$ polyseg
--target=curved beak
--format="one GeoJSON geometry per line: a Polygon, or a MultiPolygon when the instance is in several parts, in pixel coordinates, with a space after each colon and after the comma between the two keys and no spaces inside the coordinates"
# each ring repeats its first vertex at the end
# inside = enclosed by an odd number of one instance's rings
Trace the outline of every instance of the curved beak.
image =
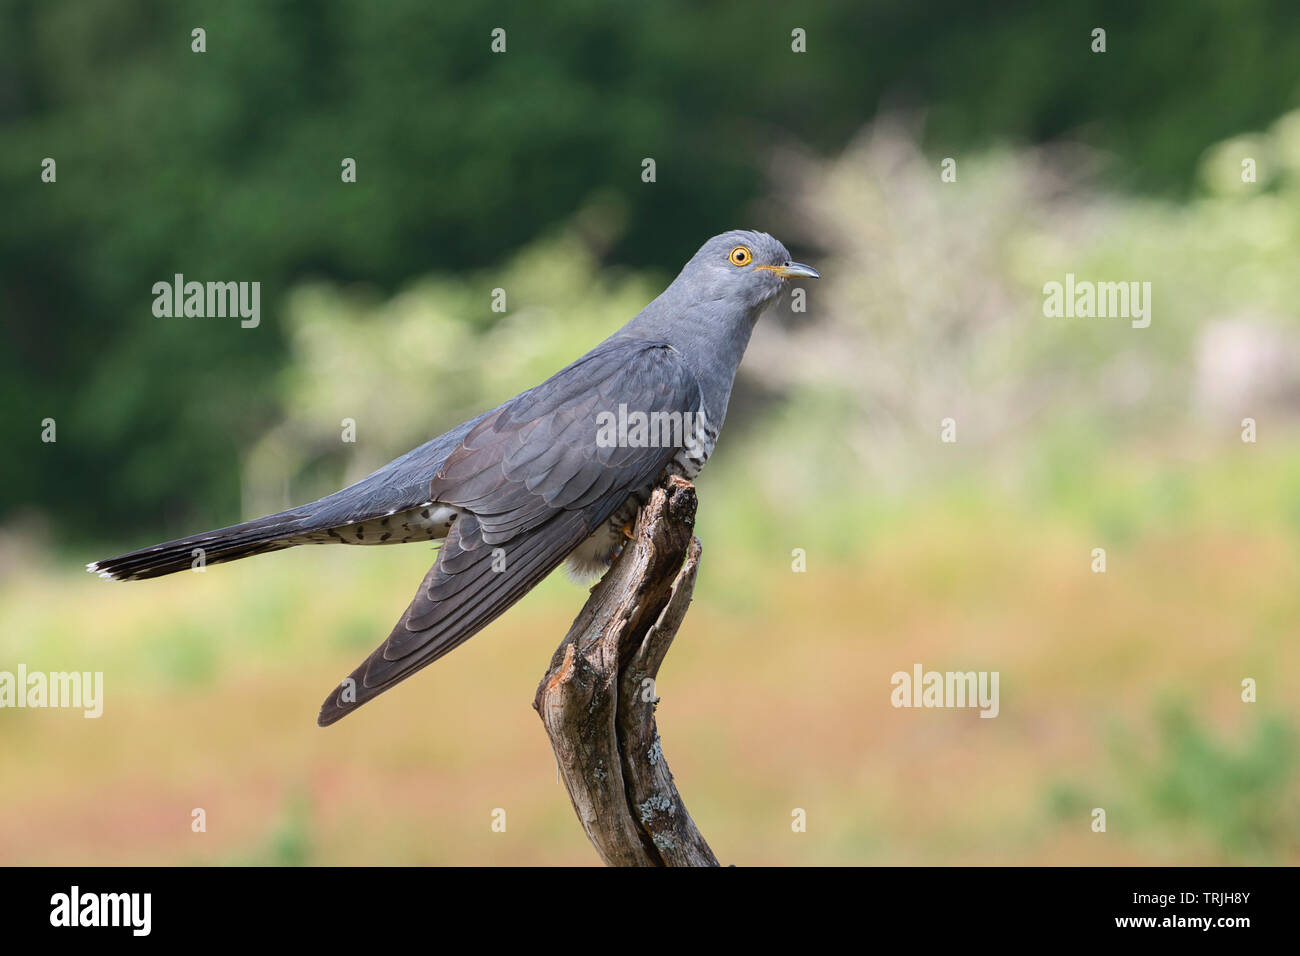
{"type": "Polygon", "coordinates": [[[820,278],[820,273],[810,266],[795,262],[789,262],[783,265],[760,265],[755,268],[772,271],[781,279],[804,278],[820,278]]]}

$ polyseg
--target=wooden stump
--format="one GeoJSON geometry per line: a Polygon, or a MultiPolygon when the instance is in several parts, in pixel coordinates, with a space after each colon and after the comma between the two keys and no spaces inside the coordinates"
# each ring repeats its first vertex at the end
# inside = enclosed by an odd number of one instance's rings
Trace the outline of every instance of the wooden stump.
{"type": "Polygon", "coordinates": [[[622,866],[717,866],[718,862],[686,810],[661,749],[654,716],[656,705],[655,678],[689,606],[701,553],[700,543],[692,534],[697,501],[692,484],[676,476],[657,489],[638,516],[631,541],[592,593],[556,652],[533,700],[549,736],[572,804],[590,840],[606,864],[622,866]]]}

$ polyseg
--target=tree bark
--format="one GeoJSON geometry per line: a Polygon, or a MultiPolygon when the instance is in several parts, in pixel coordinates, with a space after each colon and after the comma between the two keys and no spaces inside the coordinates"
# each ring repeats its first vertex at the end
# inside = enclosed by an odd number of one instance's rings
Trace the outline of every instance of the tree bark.
{"type": "Polygon", "coordinates": [[[638,516],[631,540],[593,592],[555,653],[533,701],[549,736],[572,804],[587,835],[606,864],[621,866],[715,866],[719,863],[687,812],[662,752],[654,716],[656,705],[655,678],[689,606],[701,552],[700,543],[692,534],[697,503],[693,485],[674,476],[654,492],[638,516]]]}

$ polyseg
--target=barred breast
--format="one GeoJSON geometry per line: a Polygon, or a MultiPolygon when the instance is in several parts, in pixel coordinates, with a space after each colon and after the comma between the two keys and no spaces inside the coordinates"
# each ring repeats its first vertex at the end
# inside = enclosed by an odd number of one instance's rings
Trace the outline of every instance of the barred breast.
{"type": "MultiPolygon", "coordinates": [[[[625,532],[635,520],[638,511],[648,500],[654,484],[635,491],[615,512],[611,518],[569,555],[565,567],[573,579],[584,582],[592,580],[606,571],[625,543],[625,532]]],[[[656,484],[668,475],[678,475],[691,481],[700,473],[714,449],[720,428],[709,420],[707,415],[702,409],[695,425],[656,480],[656,484]]]]}
{"type": "Polygon", "coordinates": [[[691,481],[700,473],[714,449],[720,428],[708,419],[707,412],[701,408],[696,427],[692,434],[674,456],[665,470],[666,474],[679,475],[691,481]]]}

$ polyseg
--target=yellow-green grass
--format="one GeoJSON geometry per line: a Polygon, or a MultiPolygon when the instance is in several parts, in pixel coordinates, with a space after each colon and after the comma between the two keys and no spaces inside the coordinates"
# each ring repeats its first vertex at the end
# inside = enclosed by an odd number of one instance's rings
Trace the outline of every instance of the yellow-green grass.
{"type": "MultiPolygon", "coordinates": [[[[1300,723],[1300,534],[1286,503],[1296,488],[1294,456],[1244,458],[1234,450],[1192,462],[1166,455],[1130,455],[1087,473],[1007,491],[989,480],[891,505],[845,505],[862,532],[852,548],[800,528],[798,507],[785,528],[761,527],[762,495],[731,474],[702,490],[704,561],[695,604],[659,679],[663,745],[688,806],[723,862],[741,864],[1300,863],[1300,773],[1293,732],[1300,723]],[[1000,716],[983,720],[972,710],[894,709],[889,677],[918,663],[927,669],[1000,672],[1000,716]],[[1092,548],[1107,546],[1107,573],[1091,573],[1092,548]],[[1259,703],[1241,702],[1242,679],[1258,680],[1259,703]],[[791,548],[807,548],[807,572],[791,571],[791,548]],[[1093,808],[1107,810],[1106,833],[1091,830],[1093,808]],[[807,833],[792,832],[794,809],[807,811],[807,833]]],[[[150,582],[114,585],[50,562],[19,571],[0,587],[0,669],[104,671],[106,704],[98,721],[67,710],[0,710],[0,863],[593,864],[596,860],[573,815],[530,700],[551,653],[585,595],[559,574],[472,642],[331,729],[314,726],[319,701],[387,632],[427,567],[428,547],[387,549],[306,548],[150,582]],[[206,833],[191,831],[192,809],[206,810],[206,833]],[[492,830],[495,809],[506,810],[506,832],[492,830]]]]}

